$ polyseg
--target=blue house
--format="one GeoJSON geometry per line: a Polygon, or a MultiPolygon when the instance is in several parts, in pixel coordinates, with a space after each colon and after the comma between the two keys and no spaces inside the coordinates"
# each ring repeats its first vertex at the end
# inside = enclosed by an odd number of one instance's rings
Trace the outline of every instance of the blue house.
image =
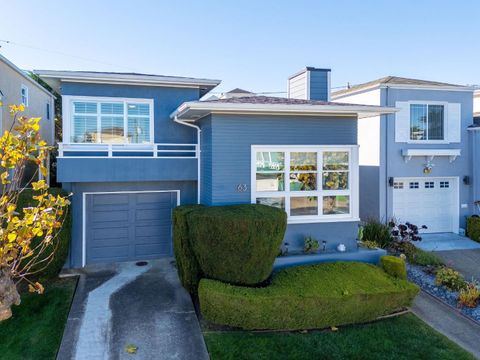
{"type": "Polygon", "coordinates": [[[220,83],[216,80],[137,74],[66,71],[35,71],[62,95],[63,117],[63,142],[59,144],[58,169],[57,178],[64,188],[72,192],[73,230],[69,267],[79,267],[94,263],[147,259],[172,255],[171,211],[176,205],[199,203],[212,206],[228,204],[257,203],[280,207],[288,213],[288,226],[285,240],[293,248],[302,248],[304,237],[309,235],[326,242],[326,247],[333,250],[341,242],[352,252],[357,251],[356,238],[359,215],[359,177],[357,131],[357,119],[393,113],[395,109],[388,107],[336,103],[330,102],[330,69],[307,68],[289,79],[289,98],[258,96],[236,96],[223,99],[200,101],[201,97],[220,83]]]}
{"type": "Polygon", "coordinates": [[[475,188],[473,181],[479,181],[472,170],[472,158],[480,150],[480,146],[473,147],[473,91],[472,87],[437,82],[389,76],[332,93],[334,101],[382,106],[392,106],[400,110],[394,114],[386,114],[359,121],[358,136],[360,148],[360,218],[365,219],[372,217],[382,220],[393,218],[403,222],[407,221],[419,225],[427,225],[429,233],[456,233],[463,232],[466,217],[474,212],[475,188]]]}

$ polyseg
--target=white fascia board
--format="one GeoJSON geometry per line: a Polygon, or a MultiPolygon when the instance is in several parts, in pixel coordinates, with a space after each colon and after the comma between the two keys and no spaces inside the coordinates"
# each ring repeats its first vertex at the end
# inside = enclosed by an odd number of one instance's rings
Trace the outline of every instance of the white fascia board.
{"type": "Polygon", "coordinates": [[[403,149],[402,151],[402,155],[405,156],[460,156],[461,154],[461,149],[403,149]]]}
{"type": "Polygon", "coordinates": [[[19,68],[9,60],[0,54],[0,61],[4,62],[5,64],[11,68],[25,79],[35,86],[39,89],[46,93],[50,96],[55,99],[56,97],[49,91],[40,84],[30,77],[22,70],[19,68]]]}
{"type": "Polygon", "coordinates": [[[300,104],[296,105],[288,104],[246,104],[218,103],[216,104],[203,102],[185,102],[175,111],[170,116],[172,118],[176,116],[183,119],[190,119],[194,120],[200,117],[206,116],[208,113],[251,114],[295,114],[308,116],[315,115],[344,115],[357,116],[360,118],[371,117],[386,114],[391,114],[400,110],[392,107],[383,107],[363,105],[356,106],[354,105],[316,105],[300,104]],[[189,117],[189,111],[195,111],[201,114],[194,117],[189,117]]]}

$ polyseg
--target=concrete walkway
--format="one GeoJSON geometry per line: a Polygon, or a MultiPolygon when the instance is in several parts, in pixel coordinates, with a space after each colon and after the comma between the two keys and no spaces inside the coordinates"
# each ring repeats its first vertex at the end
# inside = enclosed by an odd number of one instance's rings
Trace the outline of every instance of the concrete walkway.
{"type": "Polygon", "coordinates": [[[417,297],[412,308],[412,312],[429,325],[459,345],[479,359],[480,359],[480,326],[476,323],[464,316],[457,310],[450,307],[441,302],[430,295],[422,291],[417,297]]]}
{"type": "Polygon", "coordinates": [[[437,233],[435,234],[422,234],[422,240],[415,243],[415,246],[423,250],[428,251],[440,251],[461,250],[480,249],[480,243],[474,241],[466,237],[457,234],[451,233],[437,233]]]}
{"type": "Polygon", "coordinates": [[[82,273],[69,316],[57,359],[89,359],[208,359],[208,354],[190,297],[180,284],[176,270],[172,264],[173,258],[150,261],[146,266],[137,266],[133,263],[121,263],[113,265],[86,268],[82,273]],[[133,355],[126,352],[127,345],[132,345],[138,348],[137,353],[133,355]]]}

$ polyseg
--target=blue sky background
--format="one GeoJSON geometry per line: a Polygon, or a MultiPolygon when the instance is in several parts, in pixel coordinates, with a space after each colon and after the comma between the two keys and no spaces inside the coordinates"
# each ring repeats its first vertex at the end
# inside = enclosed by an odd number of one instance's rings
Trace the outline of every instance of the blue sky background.
{"type": "Polygon", "coordinates": [[[354,84],[389,75],[412,77],[464,84],[480,84],[480,1],[407,0],[403,1],[280,1],[209,1],[84,0],[80,1],[28,0],[17,1],[0,0],[0,40],[10,40],[11,44],[0,43],[0,52],[23,69],[54,69],[138,72],[211,78],[224,80],[216,92],[238,87],[258,92],[285,91],[287,76],[306,66],[330,67],[332,71],[332,86],[342,86],[349,82],[354,84]],[[69,54],[76,57],[62,55],[57,52],[69,54]]]}

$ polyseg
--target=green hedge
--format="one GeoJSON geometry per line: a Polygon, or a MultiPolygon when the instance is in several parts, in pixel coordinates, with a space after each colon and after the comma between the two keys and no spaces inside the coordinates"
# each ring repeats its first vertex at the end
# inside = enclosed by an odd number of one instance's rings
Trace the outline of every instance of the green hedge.
{"type": "Polygon", "coordinates": [[[409,306],[419,290],[417,286],[404,280],[393,278],[377,267],[366,263],[340,262],[289,268],[275,274],[270,285],[262,288],[243,287],[235,286],[209,279],[201,279],[199,288],[200,309],[205,319],[213,323],[248,329],[279,329],[292,330],[322,328],[337,325],[366,322],[409,306]]]}
{"type": "MultiPolygon", "coordinates": [[[[63,221],[63,226],[53,242],[51,244],[44,253],[43,258],[47,257],[56,247],[56,251],[53,257],[53,259],[47,267],[34,275],[36,277],[42,279],[48,279],[55,278],[59,273],[65,264],[68,254],[71,237],[71,213],[70,209],[67,209],[63,221]]],[[[30,189],[26,189],[20,194],[17,205],[17,209],[23,209],[24,207],[35,206],[36,201],[31,198],[36,192],[30,189]]],[[[49,193],[53,195],[61,195],[66,196],[69,194],[60,188],[50,188],[49,193]]],[[[40,241],[40,237],[32,240],[32,248],[40,241]]],[[[36,268],[32,268],[32,272],[38,270],[44,266],[43,264],[36,268]]]]}
{"type": "Polygon", "coordinates": [[[180,280],[184,288],[186,288],[190,293],[194,294],[196,293],[201,276],[201,270],[197,262],[190,244],[189,238],[188,227],[186,217],[191,212],[202,208],[202,205],[184,205],[175,208],[173,212],[173,241],[174,253],[176,260],[176,264],[180,280]]]}
{"type": "Polygon", "coordinates": [[[470,238],[475,241],[480,242],[480,217],[469,217],[467,220],[467,233],[470,238]]]}
{"type": "Polygon", "coordinates": [[[391,256],[382,256],[380,259],[381,266],[386,273],[394,277],[402,279],[407,279],[407,274],[405,261],[399,257],[391,256]]]}
{"type": "Polygon", "coordinates": [[[186,217],[193,251],[203,274],[208,278],[224,281],[229,283],[250,285],[259,283],[267,279],[271,273],[274,261],[279,252],[286,228],[287,220],[286,213],[280,209],[263,205],[247,204],[245,205],[219,206],[207,207],[188,213],[186,217]]]}

